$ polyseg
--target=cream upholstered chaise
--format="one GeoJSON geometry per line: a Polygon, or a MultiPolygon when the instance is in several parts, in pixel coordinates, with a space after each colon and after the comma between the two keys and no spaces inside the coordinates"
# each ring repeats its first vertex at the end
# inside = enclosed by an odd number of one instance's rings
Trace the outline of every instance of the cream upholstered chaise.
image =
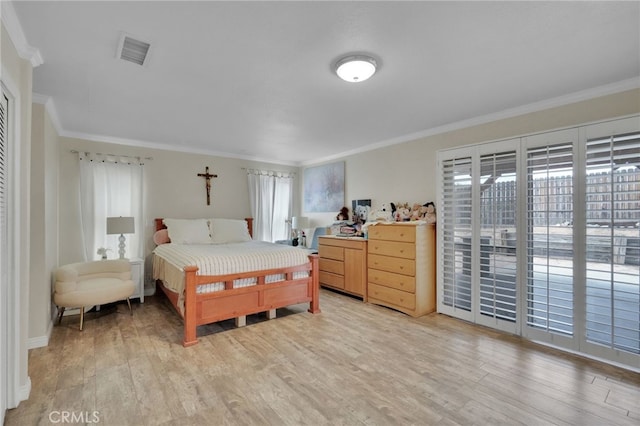
{"type": "Polygon", "coordinates": [[[59,323],[60,325],[65,308],[80,308],[80,331],[83,327],[84,307],[106,304],[126,299],[131,313],[131,305],[129,299],[135,291],[134,283],[131,279],[131,267],[128,260],[99,260],[65,265],[55,270],[54,302],[59,308],[59,323]]]}

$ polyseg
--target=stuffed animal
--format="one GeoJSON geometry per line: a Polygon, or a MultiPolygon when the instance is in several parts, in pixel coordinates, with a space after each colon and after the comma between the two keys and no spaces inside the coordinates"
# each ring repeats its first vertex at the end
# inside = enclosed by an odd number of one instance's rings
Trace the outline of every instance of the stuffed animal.
{"type": "Polygon", "coordinates": [[[420,211],[421,205],[416,203],[415,204],[414,203],[410,212],[410,220],[412,221],[421,220],[421,213],[420,211]]]}
{"type": "Polygon", "coordinates": [[[425,210],[423,217],[423,221],[424,220],[428,223],[435,223],[436,221],[436,217],[435,204],[432,202],[427,202],[423,207],[425,210]]]}
{"type": "Polygon", "coordinates": [[[349,209],[346,207],[342,207],[336,218],[337,221],[348,221],[349,219],[349,209]]]}
{"type": "Polygon", "coordinates": [[[379,209],[371,211],[369,217],[369,221],[393,221],[393,216],[391,210],[384,202],[379,209]]]}
{"type": "Polygon", "coordinates": [[[394,218],[396,222],[408,221],[411,217],[411,213],[409,209],[405,207],[400,207],[395,211],[394,218]]]}

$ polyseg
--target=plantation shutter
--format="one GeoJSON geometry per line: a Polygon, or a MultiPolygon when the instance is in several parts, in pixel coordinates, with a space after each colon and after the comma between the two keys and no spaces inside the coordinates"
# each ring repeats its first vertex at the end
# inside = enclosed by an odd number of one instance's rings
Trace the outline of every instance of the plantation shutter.
{"type": "Polygon", "coordinates": [[[438,218],[442,225],[442,263],[443,267],[442,278],[443,282],[441,301],[445,306],[470,312],[472,300],[471,285],[472,264],[471,259],[472,221],[472,161],[471,157],[460,158],[443,160],[441,166],[442,204],[438,218]]]}
{"type": "Polygon", "coordinates": [[[634,132],[588,139],[586,143],[586,239],[587,243],[586,282],[586,341],[610,348],[638,354],[640,350],[640,314],[638,310],[640,297],[640,133],[634,132]]]}
{"type": "Polygon", "coordinates": [[[527,149],[527,262],[526,325],[545,332],[573,334],[574,319],[573,304],[574,299],[573,286],[574,251],[573,238],[573,196],[574,190],[573,167],[573,142],[535,147],[527,149]]]}
{"type": "Polygon", "coordinates": [[[8,98],[1,92],[0,101],[0,284],[4,290],[7,283],[7,261],[8,257],[7,212],[8,208],[7,201],[7,189],[8,183],[7,162],[8,132],[7,128],[8,122],[8,98]]]}
{"type": "Polygon", "coordinates": [[[480,250],[480,268],[479,311],[484,316],[515,322],[517,309],[516,288],[517,265],[516,248],[517,235],[516,230],[517,199],[516,182],[517,159],[515,151],[482,155],[480,159],[480,219],[481,227],[480,250]]]}

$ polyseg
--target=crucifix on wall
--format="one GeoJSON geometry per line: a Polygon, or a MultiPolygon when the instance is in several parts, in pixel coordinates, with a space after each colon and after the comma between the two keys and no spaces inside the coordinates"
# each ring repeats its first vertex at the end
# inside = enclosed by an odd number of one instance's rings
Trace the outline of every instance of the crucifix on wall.
{"type": "Polygon", "coordinates": [[[210,205],[210,194],[211,182],[211,178],[215,178],[219,177],[215,174],[210,174],[209,172],[209,168],[208,165],[205,169],[205,173],[198,173],[197,175],[198,177],[202,177],[205,179],[206,183],[206,189],[207,205],[210,205]]]}

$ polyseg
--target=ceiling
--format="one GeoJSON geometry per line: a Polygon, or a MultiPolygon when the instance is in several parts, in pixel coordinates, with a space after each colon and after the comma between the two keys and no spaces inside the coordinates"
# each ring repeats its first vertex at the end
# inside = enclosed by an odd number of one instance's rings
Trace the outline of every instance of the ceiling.
{"type": "Polygon", "coordinates": [[[528,107],[605,86],[640,86],[640,2],[187,2],[183,1],[99,2],[16,1],[13,6],[28,43],[39,50],[44,61],[33,73],[33,92],[52,98],[62,135],[297,165],[309,164],[345,154],[412,139],[449,126],[528,107]],[[341,81],[333,71],[333,63],[349,53],[369,53],[379,62],[378,72],[368,81],[354,84],[341,81]],[[123,32],[152,44],[147,63],[143,67],[116,58],[117,45],[123,32]]]}

